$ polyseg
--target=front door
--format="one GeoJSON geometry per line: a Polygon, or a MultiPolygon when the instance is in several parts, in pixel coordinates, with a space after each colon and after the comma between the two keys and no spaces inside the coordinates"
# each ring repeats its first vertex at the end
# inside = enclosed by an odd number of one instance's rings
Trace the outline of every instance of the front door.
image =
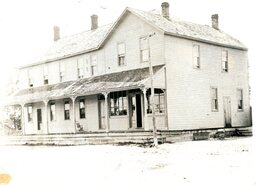
{"type": "Polygon", "coordinates": [[[229,128],[232,127],[231,122],[231,102],[230,97],[225,97],[223,98],[224,104],[223,103],[224,107],[224,119],[225,127],[229,128]]]}
{"type": "Polygon", "coordinates": [[[99,100],[99,129],[106,129],[105,118],[105,114],[106,116],[105,111],[105,100],[99,100]]]}
{"type": "Polygon", "coordinates": [[[129,105],[130,117],[129,121],[130,119],[130,128],[142,128],[142,113],[141,98],[141,94],[133,94],[129,96],[129,105]]]}
{"type": "Polygon", "coordinates": [[[40,131],[41,130],[42,118],[42,113],[41,109],[37,109],[37,130],[40,131]]]}

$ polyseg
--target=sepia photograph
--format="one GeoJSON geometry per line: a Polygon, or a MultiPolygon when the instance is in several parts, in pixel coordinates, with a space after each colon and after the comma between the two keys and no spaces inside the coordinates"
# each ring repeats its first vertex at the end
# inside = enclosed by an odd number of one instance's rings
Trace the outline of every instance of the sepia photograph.
{"type": "Polygon", "coordinates": [[[209,0],[156,0],[152,1],[96,0],[36,0],[2,0],[0,4],[0,165],[0,185],[82,185],[87,184],[94,185],[141,184],[154,185],[166,184],[181,185],[185,184],[200,185],[209,184],[256,185],[256,153],[253,121],[255,120],[256,64],[255,26],[254,21],[256,14],[253,1],[209,0]]]}

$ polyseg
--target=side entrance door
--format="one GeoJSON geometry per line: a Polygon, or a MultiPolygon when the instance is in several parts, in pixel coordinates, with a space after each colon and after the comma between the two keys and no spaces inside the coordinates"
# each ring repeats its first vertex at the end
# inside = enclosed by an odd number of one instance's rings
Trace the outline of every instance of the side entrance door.
{"type": "Polygon", "coordinates": [[[231,101],[230,97],[223,97],[224,105],[223,103],[224,109],[224,119],[225,127],[228,128],[232,127],[231,120],[231,101]]]}
{"type": "Polygon", "coordinates": [[[37,129],[39,132],[42,128],[41,129],[42,125],[42,113],[41,109],[37,109],[37,129]]]}

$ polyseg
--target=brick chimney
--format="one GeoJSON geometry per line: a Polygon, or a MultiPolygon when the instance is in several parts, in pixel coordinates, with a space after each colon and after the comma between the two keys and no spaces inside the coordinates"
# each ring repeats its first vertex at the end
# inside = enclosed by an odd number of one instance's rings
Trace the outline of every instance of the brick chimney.
{"type": "Polygon", "coordinates": [[[212,22],[212,27],[215,29],[219,30],[218,16],[218,14],[214,14],[211,16],[212,22]]]}
{"type": "Polygon", "coordinates": [[[97,29],[98,27],[98,16],[96,15],[92,15],[91,18],[91,30],[97,29]]]}
{"type": "Polygon", "coordinates": [[[166,18],[167,19],[169,19],[169,3],[168,2],[164,2],[161,4],[162,10],[162,16],[166,18]]]}
{"type": "Polygon", "coordinates": [[[60,39],[60,28],[58,26],[54,26],[53,30],[54,28],[54,41],[56,41],[60,39]]]}

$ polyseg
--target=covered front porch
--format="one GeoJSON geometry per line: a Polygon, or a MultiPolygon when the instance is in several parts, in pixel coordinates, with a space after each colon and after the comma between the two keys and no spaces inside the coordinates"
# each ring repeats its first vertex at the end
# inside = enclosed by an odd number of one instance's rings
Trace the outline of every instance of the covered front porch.
{"type": "MultiPolygon", "coordinates": [[[[152,119],[151,90],[148,81],[149,75],[148,68],[134,70],[100,76],[52,85],[45,86],[26,89],[14,94],[15,100],[12,105],[17,105],[21,106],[21,112],[22,132],[24,135],[37,134],[51,134],[74,133],[103,132],[108,133],[112,131],[152,130],[152,119]]],[[[167,103],[166,98],[166,91],[163,83],[154,83],[155,101],[155,106],[157,129],[163,130],[168,129],[167,113],[166,108],[167,103]]],[[[159,78],[163,77],[163,66],[156,66],[154,69],[154,77],[159,78]]]]}

